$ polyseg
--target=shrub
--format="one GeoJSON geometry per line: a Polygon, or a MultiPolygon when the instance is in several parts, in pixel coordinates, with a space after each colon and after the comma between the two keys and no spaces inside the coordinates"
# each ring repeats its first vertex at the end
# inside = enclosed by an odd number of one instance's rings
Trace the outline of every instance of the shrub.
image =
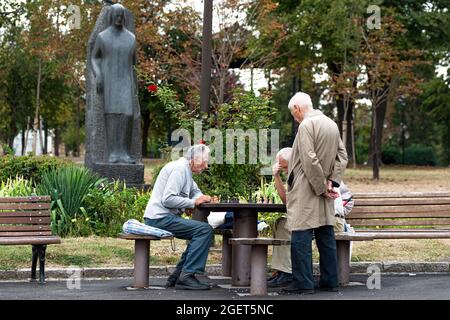
{"type": "Polygon", "coordinates": [[[8,155],[0,157],[0,181],[4,181],[19,176],[26,180],[30,180],[37,184],[39,183],[42,175],[49,170],[68,166],[70,162],[54,157],[46,156],[19,156],[8,155]]]}
{"type": "Polygon", "coordinates": [[[80,215],[86,218],[86,211],[83,209],[84,201],[90,191],[106,181],[106,179],[102,179],[96,174],[85,168],[81,167],[70,166],[54,170],[50,170],[43,173],[41,181],[36,188],[37,195],[50,195],[52,199],[52,231],[61,236],[71,235],[76,236],[78,233],[72,224],[75,223],[80,215]]]}
{"type": "Polygon", "coordinates": [[[412,165],[426,165],[435,166],[437,162],[436,154],[434,150],[431,146],[428,146],[417,144],[409,147],[405,149],[405,164],[412,165]]]}
{"type": "Polygon", "coordinates": [[[30,196],[35,194],[35,190],[33,184],[31,180],[27,180],[22,177],[17,176],[17,177],[8,179],[0,183],[0,197],[30,196]]]}
{"type": "Polygon", "coordinates": [[[86,198],[85,208],[87,216],[91,221],[93,233],[100,236],[108,236],[115,237],[121,232],[123,223],[129,219],[135,219],[142,221],[145,208],[150,198],[151,193],[147,192],[143,192],[133,188],[121,187],[119,183],[111,183],[106,187],[93,189],[86,198]]]}
{"type": "Polygon", "coordinates": [[[382,155],[382,162],[385,164],[399,164],[402,162],[402,158],[401,151],[397,148],[393,146],[389,146],[385,148],[383,148],[382,155]]]}

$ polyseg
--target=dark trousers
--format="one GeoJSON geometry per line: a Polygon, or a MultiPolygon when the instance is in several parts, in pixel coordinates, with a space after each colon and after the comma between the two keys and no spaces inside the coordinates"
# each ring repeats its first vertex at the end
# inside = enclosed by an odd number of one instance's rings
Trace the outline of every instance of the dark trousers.
{"type": "Polygon", "coordinates": [[[305,230],[292,231],[291,244],[291,248],[292,270],[294,285],[299,288],[306,289],[314,289],[312,250],[312,238],[314,234],[320,257],[319,266],[320,264],[320,277],[319,286],[324,287],[338,287],[337,255],[336,244],[333,226],[322,226],[318,228],[305,230]]]}
{"type": "Polygon", "coordinates": [[[190,240],[188,245],[176,267],[187,273],[204,273],[211,241],[214,234],[212,227],[208,223],[187,219],[174,215],[169,215],[165,217],[157,219],[151,219],[145,218],[145,223],[151,226],[172,232],[176,238],[190,240]]]}

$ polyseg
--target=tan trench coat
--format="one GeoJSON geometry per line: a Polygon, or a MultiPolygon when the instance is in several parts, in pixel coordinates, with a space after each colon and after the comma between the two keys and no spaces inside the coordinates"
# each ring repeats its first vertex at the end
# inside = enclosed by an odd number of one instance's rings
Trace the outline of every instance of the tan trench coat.
{"type": "Polygon", "coordinates": [[[335,225],[334,201],[326,199],[320,195],[327,191],[326,184],[326,179],[340,183],[348,160],[345,148],[340,138],[338,127],[335,122],[318,110],[314,110],[307,113],[298,130],[294,143],[288,171],[287,208],[287,222],[286,226],[290,231],[311,229],[326,225],[335,225]]]}

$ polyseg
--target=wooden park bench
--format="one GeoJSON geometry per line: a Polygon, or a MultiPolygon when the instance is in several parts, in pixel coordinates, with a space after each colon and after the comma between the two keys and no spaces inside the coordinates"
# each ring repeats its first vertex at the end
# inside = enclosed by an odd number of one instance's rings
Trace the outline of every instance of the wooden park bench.
{"type": "Polygon", "coordinates": [[[231,238],[228,242],[232,245],[249,245],[252,247],[251,252],[251,269],[250,292],[251,295],[256,295],[258,296],[267,294],[267,254],[269,245],[289,245],[291,240],[284,239],[262,238],[231,238]]]}
{"type": "Polygon", "coordinates": [[[148,236],[129,234],[122,233],[117,236],[122,239],[135,241],[134,271],[134,283],[131,289],[144,289],[149,287],[150,248],[150,241],[168,239],[172,240],[174,237],[169,237],[161,238],[152,236],[148,236]]]}
{"type": "Polygon", "coordinates": [[[46,246],[49,244],[57,244],[61,243],[61,239],[56,236],[52,236],[50,211],[51,207],[51,200],[50,196],[33,196],[29,197],[4,197],[0,198],[0,245],[32,245],[32,258],[31,281],[36,281],[36,271],[37,261],[39,258],[39,283],[45,284],[45,260],[46,246]]]}
{"type": "Polygon", "coordinates": [[[354,194],[355,205],[352,211],[345,219],[355,229],[355,233],[336,233],[340,282],[343,286],[349,283],[350,263],[350,241],[389,239],[441,239],[450,238],[450,192],[411,192],[409,193],[360,193],[354,194]]]}

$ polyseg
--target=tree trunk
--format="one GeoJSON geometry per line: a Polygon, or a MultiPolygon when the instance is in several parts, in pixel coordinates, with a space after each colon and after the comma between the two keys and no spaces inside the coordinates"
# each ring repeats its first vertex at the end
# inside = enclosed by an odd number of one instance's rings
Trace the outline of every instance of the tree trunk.
{"type": "Polygon", "coordinates": [[[26,141],[25,137],[27,133],[26,134],[27,130],[27,128],[26,126],[23,130],[22,128],[22,132],[21,141],[22,147],[21,154],[22,156],[25,155],[26,145],[26,141]]]}
{"type": "Polygon", "coordinates": [[[58,157],[59,155],[60,157],[59,149],[61,141],[60,133],[59,129],[55,129],[54,146],[54,155],[58,157]]]}
{"type": "Polygon", "coordinates": [[[48,154],[48,129],[46,125],[44,128],[44,141],[43,154],[48,154]]]}
{"type": "Polygon", "coordinates": [[[38,61],[38,77],[36,93],[36,100],[35,113],[33,131],[33,147],[32,151],[34,155],[36,155],[37,147],[37,141],[38,137],[37,136],[39,128],[40,130],[39,115],[40,94],[40,93],[42,66],[41,58],[38,61]]]}
{"type": "Polygon", "coordinates": [[[74,157],[79,157],[80,155],[80,143],[81,145],[80,138],[80,108],[81,100],[79,97],[77,100],[77,108],[76,117],[75,130],[76,140],[74,153],[74,157]]]}
{"type": "MultiPolygon", "coordinates": [[[[295,75],[292,80],[292,95],[294,95],[301,90],[301,81],[299,78],[299,76],[295,75]]],[[[297,133],[298,128],[299,124],[297,123],[293,117],[292,116],[292,120],[291,139],[291,143],[289,144],[293,145],[294,140],[297,133]]]]}
{"type": "MultiPolygon", "coordinates": [[[[372,109],[372,134],[376,133],[376,137],[371,137],[369,149],[369,155],[373,155],[375,150],[377,150],[379,154],[377,156],[378,164],[378,168],[382,163],[381,157],[382,143],[382,139],[384,126],[384,122],[387,106],[387,101],[385,100],[376,107],[372,109]],[[376,124],[375,129],[374,128],[374,123],[376,124]],[[374,147],[376,142],[376,148],[374,147]]],[[[374,157],[369,157],[368,162],[369,165],[373,166],[374,157]]]]}
{"type": "Polygon", "coordinates": [[[143,157],[147,157],[149,156],[148,145],[148,138],[150,126],[150,114],[147,112],[146,112],[142,114],[143,123],[142,134],[142,153],[143,157]]]}

